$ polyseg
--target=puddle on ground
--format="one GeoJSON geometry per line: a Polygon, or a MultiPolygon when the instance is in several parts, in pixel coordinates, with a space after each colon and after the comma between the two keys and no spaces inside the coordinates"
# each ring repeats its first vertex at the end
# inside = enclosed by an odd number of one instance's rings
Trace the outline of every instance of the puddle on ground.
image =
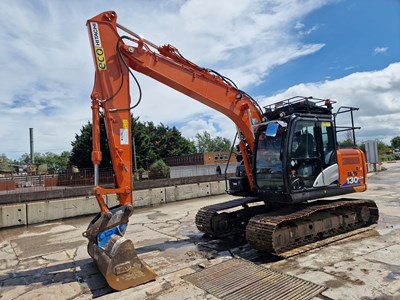
{"type": "Polygon", "coordinates": [[[168,216],[167,214],[163,213],[162,213],[159,211],[155,211],[155,212],[148,214],[147,217],[149,220],[154,220],[158,218],[159,217],[168,216]]]}
{"type": "Polygon", "coordinates": [[[65,236],[65,231],[60,233],[49,233],[37,235],[29,236],[25,236],[21,238],[17,238],[10,241],[17,254],[20,259],[25,258],[45,255],[51,253],[77,248],[87,243],[86,239],[83,238],[78,240],[68,240],[65,236]]]}
{"type": "Polygon", "coordinates": [[[171,249],[175,251],[180,248],[189,245],[194,247],[193,243],[189,240],[186,240],[172,241],[168,239],[164,238],[159,238],[155,239],[149,239],[145,240],[135,243],[135,247],[137,251],[137,253],[144,253],[154,251],[160,251],[165,252],[171,249]]]}
{"type": "Polygon", "coordinates": [[[400,273],[398,272],[390,272],[385,278],[385,280],[391,281],[399,279],[400,275],[400,273]]]}

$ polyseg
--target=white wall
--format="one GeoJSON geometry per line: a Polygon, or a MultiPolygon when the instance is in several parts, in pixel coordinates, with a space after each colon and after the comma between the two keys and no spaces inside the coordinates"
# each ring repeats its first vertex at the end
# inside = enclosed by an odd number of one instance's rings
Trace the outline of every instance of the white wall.
{"type": "MultiPolygon", "coordinates": [[[[180,166],[176,166],[170,167],[170,178],[176,178],[189,177],[207,175],[213,175],[217,174],[216,169],[218,165],[218,164],[214,164],[216,165],[202,165],[180,166]]],[[[230,163],[228,169],[227,173],[235,173],[237,163],[230,163]]],[[[219,164],[220,167],[222,176],[223,176],[225,171],[226,165],[224,164],[219,164]]]]}

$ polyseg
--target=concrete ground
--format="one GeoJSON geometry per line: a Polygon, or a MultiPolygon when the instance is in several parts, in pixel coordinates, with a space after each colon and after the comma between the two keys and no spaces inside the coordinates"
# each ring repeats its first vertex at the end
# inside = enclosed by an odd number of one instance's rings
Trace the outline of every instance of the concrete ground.
{"type": "Polygon", "coordinates": [[[209,197],[177,202],[146,209],[137,209],[131,218],[126,237],[133,240],[139,255],[158,275],[156,280],[144,285],[116,293],[110,289],[86,251],[86,240],[81,234],[86,228],[92,217],[85,217],[0,230],[0,299],[55,299],[59,300],[70,299],[162,299],[218,299],[181,278],[181,276],[200,270],[199,265],[207,265],[229,259],[233,256],[251,260],[275,270],[299,277],[328,287],[316,299],[400,299],[400,162],[386,165],[389,170],[369,176],[369,191],[350,196],[356,198],[374,199],[380,210],[380,221],[374,230],[286,259],[278,259],[272,256],[262,255],[248,246],[243,238],[228,239],[221,241],[213,240],[199,233],[194,224],[194,218],[198,209],[203,206],[233,199],[227,195],[209,197]]]}

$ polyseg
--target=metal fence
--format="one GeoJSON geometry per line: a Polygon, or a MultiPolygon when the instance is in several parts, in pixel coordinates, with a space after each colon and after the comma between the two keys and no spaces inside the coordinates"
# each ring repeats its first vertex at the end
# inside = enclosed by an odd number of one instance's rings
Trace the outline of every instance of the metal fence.
{"type": "MultiPolygon", "coordinates": [[[[70,172],[54,174],[44,174],[38,175],[20,174],[16,175],[12,174],[0,174],[0,195],[4,194],[27,193],[31,192],[48,191],[60,189],[66,189],[74,187],[94,186],[94,173],[93,169],[80,169],[79,172],[70,172]]],[[[114,185],[114,173],[112,168],[104,168],[99,170],[99,185],[114,185]]],[[[143,181],[169,178],[169,174],[164,174],[160,172],[150,172],[148,171],[134,176],[134,181],[143,181]]]]}
{"type": "MultiPolygon", "coordinates": [[[[8,194],[35,191],[43,191],[64,188],[68,187],[87,186],[94,185],[94,173],[93,169],[82,169],[78,172],[70,172],[55,174],[44,174],[38,175],[20,174],[16,175],[10,174],[3,174],[0,178],[0,194],[8,194]]],[[[99,179],[101,185],[114,183],[114,177],[112,168],[105,168],[100,170],[99,179]]]]}

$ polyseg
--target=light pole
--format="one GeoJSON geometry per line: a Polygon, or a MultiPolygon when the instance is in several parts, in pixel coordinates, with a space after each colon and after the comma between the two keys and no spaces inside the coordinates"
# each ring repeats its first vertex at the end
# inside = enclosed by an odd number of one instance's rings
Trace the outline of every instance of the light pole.
{"type": "Polygon", "coordinates": [[[134,165],[134,169],[136,173],[137,170],[137,165],[136,154],[135,139],[134,134],[132,134],[132,145],[133,149],[134,165]]]}

